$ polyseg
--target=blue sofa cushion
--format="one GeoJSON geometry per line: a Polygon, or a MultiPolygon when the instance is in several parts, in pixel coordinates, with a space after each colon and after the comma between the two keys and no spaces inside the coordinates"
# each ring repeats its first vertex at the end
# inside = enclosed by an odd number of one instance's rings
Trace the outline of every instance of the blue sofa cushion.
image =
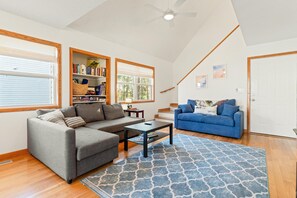
{"type": "Polygon", "coordinates": [[[204,117],[207,117],[203,114],[195,113],[183,113],[178,115],[178,120],[188,121],[197,122],[204,122],[204,117]]]}
{"type": "Polygon", "coordinates": [[[204,117],[204,123],[220,125],[229,126],[233,127],[234,125],[234,121],[231,117],[219,115],[208,115],[204,117]]]}
{"type": "Polygon", "coordinates": [[[196,104],[196,100],[188,99],[187,104],[191,105],[191,106],[194,112],[196,104]]]}
{"type": "Polygon", "coordinates": [[[193,113],[194,111],[192,107],[190,106],[192,105],[186,104],[182,104],[177,107],[180,108],[182,111],[182,113],[193,113]]]}
{"type": "Polygon", "coordinates": [[[228,116],[233,118],[234,114],[238,111],[239,111],[239,106],[235,106],[227,104],[224,104],[224,106],[223,111],[221,115],[224,116],[228,116]]]}
{"type": "Polygon", "coordinates": [[[227,104],[235,106],[236,102],[236,100],[234,99],[230,99],[228,100],[224,100],[217,102],[221,104],[216,104],[218,105],[217,110],[217,114],[220,115],[222,114],[224,106],[224,104],[227,104]]]}

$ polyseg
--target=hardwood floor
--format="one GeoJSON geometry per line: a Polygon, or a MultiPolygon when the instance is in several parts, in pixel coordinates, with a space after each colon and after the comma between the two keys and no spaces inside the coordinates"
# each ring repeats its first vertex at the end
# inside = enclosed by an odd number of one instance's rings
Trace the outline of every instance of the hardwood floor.
{"type": "MultiPolygon", "coordinates": [[[[81,179],[102,169],[112,164],[108,164],[78,178],[70,185],[29,154],[23,154],[12,158],[13,163],[2,165],[0,167],[0,197],[84,197],[97,197],[96,194],[80,183],[80,179],[81,179]]],[[[296,197],[296,173],[297,151],[297,143],[296,139],[283,138],[271,136],[252,134],[245,134],[240,140],[222,137],[183,131],[179,130],[175,130],[175,133],[179,133],[228,142],[250,146],[263,148],[266,149],[270,196],[273,198],[275,197],[286,198],[296,197]]],[[[115,161],[119,161],[134,153],[142,150],[142,147],[134,144],[130,144],[129,152],[123,151],[123,144],[121,143],[119,147],[119,156],[115,161]]]]}

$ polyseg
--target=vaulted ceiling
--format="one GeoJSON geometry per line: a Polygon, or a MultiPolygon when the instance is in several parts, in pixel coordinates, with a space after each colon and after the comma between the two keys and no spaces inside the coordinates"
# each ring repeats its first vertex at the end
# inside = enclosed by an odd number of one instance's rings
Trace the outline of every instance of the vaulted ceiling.
{"type": "Polygon", "coordinates": [[[215,8],[220,5],[221,0],[185,0],[183,4],[178,7],[173,7],[177,0],[77,0],[0,0],[0,9],[18,15],[43,23],[60,28],[71,28],[75,30],[80,31],[138,50],[169,61],[173,62],[192,38],[205,21],[212,13],[215,8]],[[174,24],[166,21],[162,18],[163,13],[147,5],[150,4],[160,9],[165,11],[170,8],[177,12],[197,12],[197,17],[189,17],[178,15],[174,20],[174,24]]]}
{"type": "Polygon", "coordinates": [[[253,45],[277,41],[294,38],[297,38],[297,0],[232,0],[233,5],[239,22],[241,27],[245,41],[247,45],[253,45]]]}

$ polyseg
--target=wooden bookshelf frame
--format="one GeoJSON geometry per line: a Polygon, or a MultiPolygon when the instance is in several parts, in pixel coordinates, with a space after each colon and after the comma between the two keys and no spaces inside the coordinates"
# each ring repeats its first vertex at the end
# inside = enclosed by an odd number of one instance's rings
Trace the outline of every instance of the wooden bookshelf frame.
{"type": "Polygon", "coordinates": [[[2,29],[0,29],[0,35],[6,36],[31,42],[54,47],[57,49],[57,79],[56,81],[57,85],[57,89],[55,95],[57,98],[57,104],[41,105],[24,106],[18,107],[1,107],[0,109],[0,113],[3,112],[12,112],[27,111],[31,111],[39,109],[52,109],[61,108],[62,100],[62,65],[61,67],[62,62],[61,59],[62,55],[61,48],[61,44],[54,42],[37,38],[18,33],[9,31],[2,29]]]}
{"type": "Polygon", "coordinates": [[[69,88],[70,96],[69,100],[72,107],[73,103],[73,87],[72,83],[73,77],[73,57],[74,53],[77,53],[92,57],[94,57],[102,59],[106,59],[106,104],[110,104],[111,100],[110,102],[111,96],[110,98],[111,78],[111,72],[110,68],[111,62],[111,58],[108,56],[103,55],[87,51],[75,48],[70,48],[69,50],[70,56],[69,54],[70,59],[69,64],[69,84],[70,90],[69,88]]]}

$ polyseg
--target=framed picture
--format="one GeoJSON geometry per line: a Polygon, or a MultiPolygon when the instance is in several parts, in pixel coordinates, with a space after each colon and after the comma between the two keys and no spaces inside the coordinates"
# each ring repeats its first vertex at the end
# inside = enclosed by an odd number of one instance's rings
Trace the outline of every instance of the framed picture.
{"type": "Polygon", "coordinates": [[[215,65],[217,66],[213,66],[213,78],[216,79],[222,79],[226,78],[226,65],[215,65]]]}
{"type": "Polygon", "coordinates": [[[207,86],[207,75],[198,75],[200,76],[196,76],[196,87],[199,88],[206,88],[207,86]]]}

